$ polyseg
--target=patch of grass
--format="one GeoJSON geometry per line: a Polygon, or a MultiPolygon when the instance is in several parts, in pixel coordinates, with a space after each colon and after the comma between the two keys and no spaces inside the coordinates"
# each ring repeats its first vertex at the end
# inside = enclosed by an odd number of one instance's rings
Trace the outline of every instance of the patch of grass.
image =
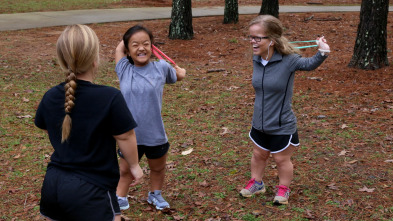
{"type": "Polygon", "coordinates": [[[238,43],[238,40],[236,38],[233,38],[228,40],[230,43],[238,43]]]}
{"type": "Polygon", "coordinates": [[[103,8],[107,8],[112,4],[117,2],[126,1],[124,0],[64,0],[60,1],[44,0],[6,0],[0,2],[0,13],[20,13],[25,12],[48,11],[57,11],[79,9],[86,9],[103,8]]]}

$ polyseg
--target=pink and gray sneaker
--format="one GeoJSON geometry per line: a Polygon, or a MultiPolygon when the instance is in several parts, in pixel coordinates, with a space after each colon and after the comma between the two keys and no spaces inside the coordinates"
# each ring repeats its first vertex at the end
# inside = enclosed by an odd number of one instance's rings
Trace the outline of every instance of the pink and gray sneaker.
{"type": "Polygon", "coordinates": [[[290,190],[287,186],[283,185],[276,186],[277,190],[278,189],[275,197],[273,201],[274,204],[277,205],[288,204],[289,194],[290,196],[290,190]]]}
{"type": "Polygon", "coordinates": [[[250,197],[254,195],[255,194],[264,193],[266,190],[263,181],[260,182],[260,183],[255,180],[255,178],[249,180],[245,188],[240,191],[240,195],[244,197],[250,197]]]}

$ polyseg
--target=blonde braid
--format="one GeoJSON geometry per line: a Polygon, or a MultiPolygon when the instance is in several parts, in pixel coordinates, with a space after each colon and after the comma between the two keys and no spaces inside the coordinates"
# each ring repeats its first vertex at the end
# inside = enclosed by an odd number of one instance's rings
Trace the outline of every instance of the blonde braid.
{"type": "Polygon", "coordinates": [[[70,114],[72,110],[75,105],[74,100],[75,102],[75,93],[77,85],[76,80],[77,79],[75,74],[71,71],[69,71],[68,75],[66,78],[66,83],[64,87],[65,91],[65,111],[66,115],[63,121],[62,128],[62,143],[67,140],[69,136],[71,131],[72,121],[70,114]]]}
{"type": "Polygon", "coordinates": [[[66,114],[64,118],[61,130],[62,135],[61,142],[66,142],[70,135],[72,124],[72,120],[70,114],[75,104],[75,96],[77,85],[76,81],[78,76],[92,70],[94,63],[99,61],[99,41],[94,31],[86,25],[72,25],[67,27],[59,37],[56,47],[58,60],[62,69],[67,72],[64,89],[65,91],[65,98],[64,109],[66,114]]]}

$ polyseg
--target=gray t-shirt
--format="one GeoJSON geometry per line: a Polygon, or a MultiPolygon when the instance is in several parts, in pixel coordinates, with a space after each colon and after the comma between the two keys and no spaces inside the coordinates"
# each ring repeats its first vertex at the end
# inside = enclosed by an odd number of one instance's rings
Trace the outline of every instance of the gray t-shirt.
{"type": "Polygon", "coordinates": [[[138,145],[155,146],[164,144],[168,142],[161,114],[163,91],[165,83],[175,83],[177,80],[176,72],[174,68],[164,60],[150,62],[146,65],[142,67],[137,67],[133,65],[128,61],[127,57],[123,57],[116,65],[115,71],[116,70],[120,83],[120,89],[126,101],[128,107],[138,125],[135,131],[138,145]]]}

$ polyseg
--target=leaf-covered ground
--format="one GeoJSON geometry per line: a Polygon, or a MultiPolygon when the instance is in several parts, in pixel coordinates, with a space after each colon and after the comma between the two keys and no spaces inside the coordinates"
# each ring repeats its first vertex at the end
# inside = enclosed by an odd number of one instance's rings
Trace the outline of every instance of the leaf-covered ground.
{"type": "MultiPolygon", "coordinates": [[[[241,16],[238,24],[222,25],[223,16],[200,18],[193,19],[195,39],[187,41],[167,39],[169,20],[144,21],[143,24],[153,31],[157,45],[167,54],[188,71],[186,79],[173,85],[167,85],[164,96],[163,115],[171,147],[167,167],[167,175],[164,194],[173,209],[165,213],[158,212],[147,204],[148,180],[129,191],[131,208],[123,213],[132,220],[352,220],[393,220],[393,149],[393,66],[373,71],[366,71],[346,67],[352,55],[360,13],[301,13],[297,14],[281,14],[280,18],[286,27],[286,36],[291,40],[311,40],[320,35],[326,36],[332,52],[327,60],[316,71],[296,73],[293,107],[298,119],[298,127],[301,145],[294,154],[295,176],[291,188],[290,204],[286,206],[273,206],[274,188],[277,183],[277,171],[274,163],[269,163],[264,180],[267,186],[266,194],[248,199],[241,198],[238,193],[250,177],[250,163],[252,144],[248,137],[252,112],[254,95],[251,83],[252,66],[250,43],[244,39],[247,34],[247,24],[254,15],[241,16]],[[181,153],[192,148],[192,152],[186,155],[181,153]],[[312,20],[304,21],[313,15],[312,20]]],[[[45,133],[36,128],[33,123],[36,108],[45,91],[63,80],[63,76],[57,63],[55,53],[55,43],[64,26],[28,30],[0,32],[0,143],[1,149],[0,172],[0,220],[39,220],[40,189],[45,171],[52,149],[45,133]]],[[[118,87],[113,60],[115,48],[125,30],[138,22],[121,22],[90,25],[98,33],[101,43],[101,70],[96,83],[118,87]]],[[[390,13],[388,24],[388,57],[392,64],[393,18],[390,13]]],[[[315,54],[315,48],[302,51],[304,57],[315,54]]],[[[148,169],[144,158],[141,163],[147,175],[148,169]]]]}

